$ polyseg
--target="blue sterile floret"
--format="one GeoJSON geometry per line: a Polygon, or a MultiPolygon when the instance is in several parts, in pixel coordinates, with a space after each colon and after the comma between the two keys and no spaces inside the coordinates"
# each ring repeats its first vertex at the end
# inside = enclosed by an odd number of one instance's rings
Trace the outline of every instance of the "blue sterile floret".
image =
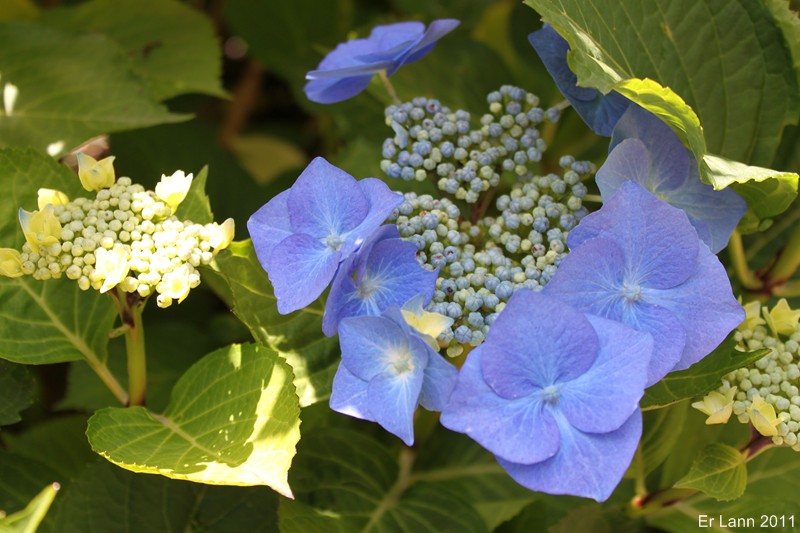
{"type": "Polygon", "coordinates": [[[556,494],[568,494],[606,500],[623,475],[633,456],[641,434],[642,422],[638,404],[644,390],[653,342],[650,335],[635,331],[617,322],[582,313],[557,299],[524,289],[516,293],[494,323],[485,343],[471,352],[460,372],[452,395],[441,416],[442,424],[452,430],[465,433],[496,455],[499,463],[519,483],[533,490],[556,494]]]}
{"type": "MultiPolygon", "coordinates": [[[[611,92],[605,95],[595,89],[577,86],[577,77],[570,69],[567,58],[570,47],[566,40],[549,24],[545,24],[542,29],[529,35],[529,41],[539,56],[561,92],[591,129],[600,135],[610,136],[616,123],[630,104],[630,100],[615,92],[611,92]]],[[[558,108],[553,108],[548,111],[550,121],[557,120],[558,108]]]]}
{"type": "Polygon", "coordinates": [[[414,443],[413,415],[418,404],[431,411],[439,411],[444,408],[455,382],[457,370],[432,348],[421,333],[410,326],[397,306],[391,306],[380,316],[365,316],[345,318],[340,322],[339,331],[342,360],[333,381],[330,406],[335,411],[365,420],[374,421],[409,445],[414,443]]]}
{"type": "Polygon", "coordinates": [[[706,356],[744,319],[745,313],[734,297],[724,268],[717,258],[699,238],[684,212],[658,199],[636,182],[622,183],[616,194],[607,201],[600,210],[585,217],[569,234],[567,241],[570,251],[545,289],[546,293],[590,313],[616,320],[654,336],[655,348],[648,375],[648,385],[655,383],[670,371],[684,369],[706,356]]]}
{"type": "Polygon", "coordinates": [[[713,253],[718,253],[726,246],[731,234],[747,209],[747,203],[732,189],[717,191],[710,185],[701,182],[695,158],[669,126],[653,114],[638,106],[632,104],[621,118],[614,129],[607,159],[597,172],[596,180],[603,198],[608,199],[617,191],[621,183],[631,180],[639,183],[659,198],[684,211],[700,237],[709,247],[713,253]]]}
{"type": "Polygon", "coordinates": [[[393,192],[380,180],[373,178],[358,180],[319,157],[310,163],[290,189],[278,194],[248,219],[248,228],[258,258],[273,284],[279,312],[285,314],[304,307],[314,301],[332,281],[341,262],[357,251],[363,243],[403,201],[403,196],[393,192]]]}
{"type": "Polygon", "coordinates": [[[340,321],[345,317],[367,315],[380,315],[384,310],[393,305],[402,305],[416,295],[423,295],[424,305],[429,302],[434,291],[437,276],[436,272],[423,268],[416,259],[416,246],[408,241],[401,239],[395,225],[385,225],[378,230],[362,246],[358,253],[349,257],[340,267],[333,281],[326,303],[322,326],[324,333],[329,336],[335,335],[340,321]]]}
{"type": "Polygon", "coordinates": [[[421,22],[405,22],[387,25],[376,26],[367,38],[351,40],[340,44],[323,59],[316,70],[307,73],[306,77],[309,81],[304,88],[307,97],[312,101],[325,104],[339,102],[355,96],[365,89],[376,72],[385,71],[389,76],[402,66],[418,60],[428,53],[434,46],[436,42],[459,25],[459,21],[451,19],[434,20],[427,29],[421,22]]]}

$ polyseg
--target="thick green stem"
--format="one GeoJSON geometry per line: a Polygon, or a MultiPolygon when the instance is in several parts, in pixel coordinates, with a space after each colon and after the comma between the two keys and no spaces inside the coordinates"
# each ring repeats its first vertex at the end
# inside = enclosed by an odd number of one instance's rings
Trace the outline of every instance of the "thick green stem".
{"type": "Polygon", "coordinates": [[[745,254],[741,236],[738,231],[734,231],[731,236],[728,246],[728,252],[736,274],[743,288],[750,290],[757,290],[762,288],[762,283],[749,268],[745,254]]]}
{"type": "Polygon", "coordinates": [[[776,262],[767,274],[766,278],[767,286],[771,286],[780,284],[791,278],[800,266],[800,224],[793,230],[787,243],[780,253],[776,262]]]}
{"type": "Polygon", "coordinates": [[[142,313],[144,306],[144,301],[135,294],[130,294],[117,289],[115,296],[119,314],[124,331],[127,357],[128,379],[128,406],[145,405],[146,389],[146,360],[145,343],[142,313]]]}

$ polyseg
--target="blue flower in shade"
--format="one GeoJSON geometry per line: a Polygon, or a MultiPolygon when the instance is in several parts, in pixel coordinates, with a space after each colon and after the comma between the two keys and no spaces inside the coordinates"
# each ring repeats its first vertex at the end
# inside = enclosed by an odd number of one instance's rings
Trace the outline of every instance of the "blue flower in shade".
{"type": "Polygon", "coordinates": [[[528,38],[531,44],[543,62],[547,70],[553,78],[559,90],[575,109],[590,128],[596,133],[603,136],[610,136],[616,123],[630,104],[630,100],[615,92],[611,92],[605,95],[595,89],[577,86],[577,76],[570,70],[567,60],[568,42],[562,37],[550,25],[545,24],[542,29],[530,34],[528,38]]]}
{"type": "Polygon", "coordinates": [[[307,96],[312,101],[325,104],[339,102],[355,96],[366,88],[375,73],[385,70],[389,76],[402,66],[418,60],[428,53],[434,46],[436,42],[459,25],[459,21],[450,19],[434,20],[426,30],[424,24],[419,22],[406,22],[374,27],[368,38],[351,40],[340,44],[322,60],[317,69],[308,73],[305,77],[309,80],[304,89],[307,96]]]}
{"type": "Polygon", "coordinates": [[[570,251],[543,291],[586,312],[621,322],[635,329],[650,333],[654,339],[654,351],[648,372],[648,385],[655,383],[670,371],[684,369],[706,356],[745,318],[744,310],[734,297],[724,268],[717,258],[699,238],[684,212],[658,199],[636,182],[625,182],[600,210],[587,216],[569,233],[567,241],[570,251]]]}
{"type": "Polygon", "coordinates": [[[413,414],[418,404],[431,411],[439,411],[444,408],[455,383],[457,370],[432,348],[404,319],[401,310],[393,305],[380,316],[365,316],[344,318],[339,325],[339,332],[342,360],[334,378],[330,406],[335,411],[365,420],[374,421],[409,445],[413,444],[413,414]]]}
{"type": "Polygon", "coordinates": [[[459,374],[455,388],[440,418],[443,426],[468,435],[497,456],[499,462],[517,482],[533,490],[556,494],[571,494],[603,501],[609,496],[629,465],[641,435],[642,423],[638,403],[643,394],[653,342],[651,337],[613,321],[583,313],[557,299],[522,288],[515,293],[493,324],[484,343],[470,353],[459,374]]]}
{"type": "Polygon", "coordinates": [[[415,244],[401,239],[396,225],[384,225],[368,241],[364,243],[358,253],[347,259],[339,269],[334,280],[327,300],[322,326],[324,333],[329,336],[335,335],[340,321],[345,317],[368,315],[380,315],[384,310],[393,305],[401,305],[417,295],[424,295],[424,305],[429,302],[435,289],[437,272],[424,269],[416,259],[417,248],[415,244]]]}
{"type": "Polygon", "coordinates": [[[289,190],[280,193],[252,215],[247,224],[259,261],[268,274],[273,285],[279,312],[285,314],[306,306],[318,298],[334,277],[340,263],[358,250],[363,243],[403,201],[402,195],[392,192],[382,181],[372,178],[357,181],[347,173],[318,157],[312,161],[289,190]]]}
{"type": "Polygon", "coordinates": [[[614,129],[608,158],[595,175],[603,200],[610,198],[624,181],[636,181],[659,198],[684,211],[700,237],[709,247],[713,253],[718,253],[726,246],[731,234],[747,209],[747,203],[732,189],[717,191],[711,186],[700,181],[696,160],[674,132],[666,124],[653,114],[638,106],[631,106],[621,118],[614,129]]]}

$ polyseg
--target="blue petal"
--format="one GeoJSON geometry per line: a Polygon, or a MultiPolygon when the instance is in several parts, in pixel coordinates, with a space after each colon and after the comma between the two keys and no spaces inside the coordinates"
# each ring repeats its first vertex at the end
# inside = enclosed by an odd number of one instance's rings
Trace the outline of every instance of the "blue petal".
{"type": "Polygon", "coordinates": [[[367,397],[370,406],[370,410],[378,424],[388,431],[396,435],[408,445],[412,445],[414,441],[413,428],[413,415],[418,403],[423,380],[423,368],[415,368],[414,370],[398,375],[390,370],[382,373],[371,379],[368,386],[367,397]]]}
{"type": "Polygon", "coordinates": [[[600,346],[597,358],[591,368],[575,379],[561,384],[558,409],[575,428],[585,432],[606,433],[617,429],[629,419],[638,406],[646,384],[648,367],[653,348],[653,340],[650,335],[635,331],[617,322],[598,317],[588,316],[599,338],[600,346]]]}
{"type": "Polygon", "coordinates": [[[627,269],[626,280],[656,288],[667,288],[675,286],[686,280],[693,271],[700,244],[699,238],[684,212],[658,199],[640,185],[630,181],[622,184],[616,194],[602,205],[601,209],[584,217],[576,228],[570,231],[568,237],[568,246],[572,251],[589,239],[601,236],[616,242],[624,251],[627,269]]]}
{"type": "Polygon", "coordinates": [[[420,404],[426,409],[433,411],[440,411],[444,409],[448,402],[454,388],[458,374],[457,368],[427,345],[424,340],[418,339],[413,342],[421,342],[428,351],[428,363],[424,371],[424,376],[420,398],[420,404]]]}
{"type": "Polygon", "coordinates": [[[482,373],[487,384],[499,395],[508,399],[520,398],[531,394],[535,391],[563,381],[573,379],[587,370],[595,359],[598,347],[597,335],[583,313],[555,298],[525,289],[516,291],[490,329],[486,341],[483,346],[482,373]]]}
{"type": "Polygon", "coordinates": [[[341,236],[359,225],[368,214],[370,207],[357,181],[347,173],[331,164],[321,157],[316,157],[304,170],[291,188],[287,203],[292,229],[297,233],[303,233],[319,239],[325,239],[331,236],[341,236]]]}
{"type": "Polygon", "coordinates": [[[705,245],[701,245],[696,269],[692,276],[683,284],[671,290],[653,291],[650,297],[654,303],[672,312],[682,325],[686,333],[686,345],[679,361],[673,370],[679,370],[687,368],[707,355],[717,347],[733,329],[745,319],[744,309],[735,299],[724,267],[705,245]]]}
{"type": "Polygon", "coordinates": [[[353,97],[364,91],[371,81],[373,74],[356,76],[341,78],[326,78],[314,79],[310,81],[305,85],[304,90],[307,98],[314,102],[322,104],[328,104],[337,103],[353,97]]]}
{"type": "Polygon", "coordinates": [[[372,421],[376,421],[370,412],[367,397],[367,392],[368,382],[360,379],[352,374],[341,362],[333,379],[331,396],[329,403],[332,410],[346,415],[365,420],[372,421]]]}
{"type": "Polygon", "coordinates": [[[324,246],[316,239],[304,234],[295,234],[281,241],[274,249],[266,269],[274,288],[274,293],[278,301],[278,312],[286,314],[307,306],[319,297],[334,277],[342,254],[332,251],[324,246]]]}
{"type": "Polygon", "coordinates": [[[485,354],[486,342],[469,353],[459,373],[455,388],[439,419],[445,427],[468,435],[488,450],[500,457],[519,463],[530,464],[546,460],[557,453],[560,443],[559,431],[555,421],[536,395],[530,397],[511,400],[500,397],[487,385],[481,372],[485,354]]]}
{"type": "Polygon", "coordinates": [[[630,103],[628,99],[619,94],[614,92],[604,95],[595,89],[581,87],[577,87],[577,76],[570,70],[567,60],[569,45],[550,25],[545,24],[542,29],[529,35],[529,41],[539,55],[548,71],[553,78],[559,90],[572,105],[589,127],[598,134],[604,136],[610,136],[616,123],[625,111],[630,103]]]}
{"type": "Polygon", "coordinates": [[[637,182],[656,196],[668,202],[666,197],[672,190],[683,185],[689,173],[690,166],[683,156],[668,159],[671,169],[656,169],[648,147],[638,139],[626,139],[610,152],[605,162],[597,171],[596,180],[602,196],[605,201],[609,200],[617,191],[622,183],[629,181],[637,182]]]}
{"type": "Polygon", "coordinates": [[[498,462],[517,482],[531,490],[560,495],[565,494],[592,498],[600,502],[604,501],[610,496],[621,479],[632,459],[641,435],[642,423],[641,413],[637,410],[623,426],[613,432],[598,434],[584,433],[571,427],[566,420],[560,419],[558,424],[562,435],[561,447],[557,455],[551,459],[531,465],[519,464],[498,458],[498,462]]]}
{"type": "Polygon", "coordinates": [[[366,178],[357,182],[368,203],[368,212],[358,226],[348,233],[348,240],[353,242],[356,247],[372,235],[374,231],[381,226],[397,207],[405,201],[403,195],[393,191],[381,180],[374,178],[366,178]]]}
{"type": "MultiPolygon", "coordinates": [[[[648,370],[648,374],[646,386],[650,386],[661,380],[668,373],[675,369],[685,348],[687,340],[686,331],[675,313],[658,305],[645,302],[641,302],[636,305],[624,308],[622,322],[626,325],[639,331],[648,333],[652,336],[654,343],[653,353],[648,370]]],[[[648,301],[657,299],[651,297],[648,301]]]]}
{"type": "Polygon", "coordinates": [[[304,90],[308,98],[315,102],[326,104],[342,101],[358,94],[366,88],[375,72],[382,70],[386,66],[366,63],[357,58],[376,52],[376,42],[369,39],[355,39],[340,44],[323,59],[316,70],[309,73],[313,79],[306,84],[304,90]],[[320,77],[324,71],[338,71],[336,77],[320,77]]]}
{"type": "Polygon", "coordinates": [[[409,64],[418,60],[431,51],[437,41],[456,28],[461,22],[454,19],[441,19],[433,21],[420,39],[402,60],[402,64],[409,64]]]}
{"type": "Polygon", "coordinates": [[[249,218],[247,225],[257,256],[262,266],[266,269],[273,250],[278,243],[293,234],[289,220],[289,213],[287,203],[289,192],[288,190],[278,194],[249,218]]]}

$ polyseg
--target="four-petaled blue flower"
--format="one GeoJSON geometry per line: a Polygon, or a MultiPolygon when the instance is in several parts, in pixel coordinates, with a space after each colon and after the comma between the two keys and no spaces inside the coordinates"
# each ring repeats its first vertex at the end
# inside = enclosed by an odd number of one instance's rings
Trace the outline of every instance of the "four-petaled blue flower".
{"type": "Polygon", "coordinates": [[[631,106],[620,119],[613,132],[609,157],[595,175],[603,200],[610,198],[623,182],[630,180],[639,183],[659,198],[684,211],[700,237],[715,254],[721,251],[727,244],[731,234],[747,209],[747,203],[732,189],[717,191],[711,186],[700,181],[696,160],[674,132],[666,124],[653,114],[638,106],[631,106]]]}
{"type": "Polygon", "coordinates": [[[605,501],[620,480],[632,458],[641,434],[642,424],[638,403],[643,394],[653,342],[649,335],[635,331],[617,322],[582,313],[559,300],[539,293],[523,289],[516,292],[493,324],[484,343],[469,354],[440,420],[444,426],[468,435],[497,456],[499,462],[517,482],[533,490],[556,494],[569,494],[605,501]]]}
{"type": "Polygon", "coordinates": [[[368,38],[351,40],[340,44],[322,60],[317,69],[308,73],[305,77],[309,80],[304,89],[307,96],[312,101],[325,104],[339,102],[355,96],[366,88],[374,74],[380,71],[386,71],[387,75],[391,75],[402,66],[416,61],[428,53],[438,40],[458,26],[460,21],[450,19],[434,20],[426,30],[424,24],[419,22],[406,22],[374,27],[368,38]]]}
{"type": "Polygon", "coordinates": [[[326,303],[322,326],[324,333],[329,336],[335,335],[340,321],[346,317],[367,315],[376,316],[392,305],[401,305],[418,295],[422,295],[424,304],[428,303],[433,295],[438,274],[422,267],[416,259],[417,248],[415,244],[401,239],[397,227],[394,224],[383,226],[368,241],[364,243],[358,253],[350,257],[343,263],[334,279],[326,303]]]}
{"type": "Polygon", "coordinates": [[[569,234],[567,243],[571,251],[561,263],[557,272],[543,291],[586,312],[621,322],[635,329],[653,334],[655,346],[648,373],[648,386],[658,381],[670,371],[684,369],[706,356],[745,318],[744,310],[735,299],[724,267],[699,238],[684,212],[658,199],[637,183],[628,181],[596,212],[586,216],[569,234]]]}
{"type": "Polygon", "coordinates": [[[385,183],[373,177],[357,181],[347,173],[318,157],[310,163],[290,189],[279,194],[252,215],[247,224],[258,258],[273,284],[279,312],[285,314],[306,306],[318,298],[334,277],[340,263],[356,251],[403,201],[402,195],[392,192],[385,183]]]}
{"type": "Polygon", "coordinates": [[[577,86],[577,76],[570,70],[567,60],[567,54],[570,48],[568,42],[555,31],[549,24],[545,24],[542,29],[532,33],[528,37],[529,41],[543,62],[547,70],[553,78],[559,90],[575,109],[590,128],[596,133],[603,136],[610,136],[616,123],[630,104],[630,100],[615,92],[611,92],[605,95],[595,89],[577,86]]]}
{"type": "Polygon", "coordinates": [[[380,316],[365,316],[344,318],[339,325],[339,333],[342,359],[334,379],[329,406],[335,411],[365,420],[374,421],[409,445],[413,444],[413,414],[418,404],[431,411],[439,411],[444,408],[456,380],[457,370],[438,353],[406,322],[399,307],[391,306],[380,316]]]}

